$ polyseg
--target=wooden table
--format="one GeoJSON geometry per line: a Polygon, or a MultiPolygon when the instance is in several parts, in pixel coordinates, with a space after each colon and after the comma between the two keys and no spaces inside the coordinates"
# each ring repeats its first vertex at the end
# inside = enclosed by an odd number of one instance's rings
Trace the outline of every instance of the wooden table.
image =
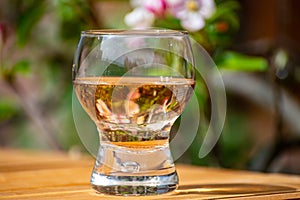
{"type": "Polygon", "coordinates": [[[101,194],[97,194],[89,187],[89,180],[94,161],[91,157],[83,157],[71,156],[61,153],[28,151],[0,149],[0,199],[18,199],[22,200],[29,199],[41,199],[45,200],[50,199],[86,199],[93,200],[116,199],[120,200],[125,199],[159,199],[166,200],[189,199],[224,199],[228,198],[233,199],[300,199],[300,176],[276,174],[268,174],[240,171],[199,167],[178,164],[177,168],[180,180],[180,185],[177,191],[170,194],[156,196],[140,197],[122,197],[106,196],[101,194]]]}

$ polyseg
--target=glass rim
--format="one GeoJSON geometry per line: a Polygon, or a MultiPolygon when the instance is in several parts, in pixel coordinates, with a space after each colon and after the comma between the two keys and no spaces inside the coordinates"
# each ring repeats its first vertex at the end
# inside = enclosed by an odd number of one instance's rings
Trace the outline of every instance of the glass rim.
{"type": "Polygon", "coordinates": [[[188,32],[184,30],[161,29],[158,28],[147,28],[143,29],[96,29],[86,30],[81,32],[81,36],[97,37],[98,36],[166,36],[164,37],[173,36],[187,36],[188,34],[188,32]]]}

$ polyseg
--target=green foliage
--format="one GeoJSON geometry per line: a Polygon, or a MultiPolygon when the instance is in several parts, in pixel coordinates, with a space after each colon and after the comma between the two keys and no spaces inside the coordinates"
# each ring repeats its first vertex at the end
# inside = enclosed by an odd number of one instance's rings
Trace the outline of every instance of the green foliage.
{"type": "Polygon", "coordinates": [[[19,110],[17,104],[11,99],[5,98],[1,98],[0,101],[0,121],[8,120],[9,119],[15,115],[19,110]]]}
{"type": "Polygon", "coordinates": [[[262,57],[250,56],[236,52],[230,51],[225,51],[215,57],[215,61],[218,67],[222,69],[227,69],[241,71],[266,71],[268,67],[268,63],[267,60],[262,57]]]}
{"type": "Polygon", "coordinates": [[[233,37],[239,28],[240,25],[239,20],[238,11],[240,7],[237,1],[233,0],[228,0],[230,1],[220,1],[216,2],[217,8],[215,13],[206,21],[205,32],[210,43],[216,48],[216,47],[227,46],[231,44],[233,37]]]}
{"type": "Polygon", "coordinates": [[[165,17],[160,19],[161,20],[156,20],[154,24],[154,27],[160,27],[176,30],[181,30],[182,28],[180,24],[180,20],[173,17],[169,15],[165,15],[167,16],[163,16],[165,17]]]}
{"type": "Polygon", "coordinates": [[[13,66],[11,72],[13,74],[17,74],[28,75],[30,72],[30,62],[27,60],[20,60],[16,62],[13,66]]]}
{"type": "Polygon", "coordinates": [[[236,111],[232,112],[232,110],[227,116],[227,122],[223,130],[219,143],[219,155],[223,166],[231,168],[242,168],[240,169],[246,168],[247,162],[249,158],[249,152],[253,143],[253,138],[251,138],[251,132],[246,122],[246,118],[243,114],[236,111]]]}
{"type": "Polygon", "coordinates": [[[6,81],[11,82],[12,82],[14,78],[18,75],[29,75],[30,73],[30,62],[28,60],[22,59],[23,60],[15,61],[17,62],[13,64],[12,67],[4,66],[2,66],[1,71],[1,75],[6,81]]]}
{"type": "Polygon", "coordinates": [[[31,34],[35,25],[39,22],[44,15],[46,7],[45,5],[46,1],[44,0],[29,0],[25,1],[21,1],[19,6],[23,9],[20,13],[19,18],[17,22],[17,33],[18,43],[20,46],[24,46],[29,40],[31,34]]]}
{"type": "Polygon", "coordinates": [[[90,1],[88,0],[55,0],[54,3],[55,8],[58,19],[59,17],[60,27],[60,36],[61,36],[63,40],[77,40],[81,31],[93,27],[97,27],[97,21],[91,12],[90,1]]]}

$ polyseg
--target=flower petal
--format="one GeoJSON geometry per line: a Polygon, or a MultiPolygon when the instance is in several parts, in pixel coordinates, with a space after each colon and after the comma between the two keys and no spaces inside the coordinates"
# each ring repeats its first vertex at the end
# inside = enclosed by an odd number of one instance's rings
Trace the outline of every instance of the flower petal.
{"type": "Polygon", "coordinates": [[[166,0],[167,5],[169,6],[173,6],[181,4],[184,4],[185,0],[166,0]]]}
{"type": "Polygon", "coordinates": [[[157,16],[163,16],[166,10],[167,6],[167,4],[165,0],[144,0],[143,3],[143,7],[147,9],[153,13],[157,16]]]}
{"type": "Polygon", "coordinates": [[[202,16],[199,12],[187,12],[187,17],[186,17],[183,19],[181,19],[181,24],[183,28],[189,31],[194,32],[199,30],[204,27],[205,23],[205,22],[202,16]]]}
{"type": "Polygon", "coordinates": [[[136,28],[141,28],[150,27],[153,23],[155,19],[155,18],[154,14],[146,9],[141,7],[137,7],[131,12],[126,15],[124,21],[125,19],[125,22],[128,26],[136,28]]]}
{"type": "Polygon", "coordinates": [[[216,9],[216,7],[214,1],[215,0],[198,0],[201,6],[199,10],[200,14],[205,18],[208,18],[212,16],[216,9]]]}

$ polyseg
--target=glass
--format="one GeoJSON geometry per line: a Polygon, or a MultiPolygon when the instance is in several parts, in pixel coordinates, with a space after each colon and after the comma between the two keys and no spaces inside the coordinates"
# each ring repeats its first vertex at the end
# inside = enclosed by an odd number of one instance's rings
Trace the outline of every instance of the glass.
{"type": "Polygon", "coordinates": [[[82,32],[75,56],[73,68],[73,84],[78,99],[83,108],[94,122],[99,133],[100,143],[99,150],[91,177],[91,184],[94,189],[101,193],[117,195],[149,195],[166,193],[175,190],[178,184],[178,178],[169,147],[169,136],[172,125],[182,112],[191,97],[195,83],[195,72],[193,62],[193,56],[188,34],[184,32],[169,30],[147,29],[143,30],[92,30],[82,32]]]}

